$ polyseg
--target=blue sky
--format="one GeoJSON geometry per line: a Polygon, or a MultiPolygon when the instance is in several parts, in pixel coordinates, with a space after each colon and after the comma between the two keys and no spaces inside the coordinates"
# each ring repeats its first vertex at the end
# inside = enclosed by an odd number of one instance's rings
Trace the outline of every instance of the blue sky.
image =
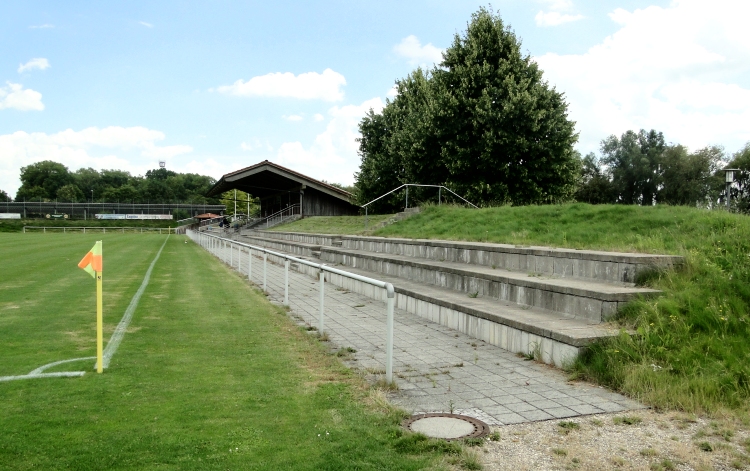
{"type": "MultiPolygon", "coordinates": [[[[432,66],[457,33],[463,33],[472,13],[487,2],[463,1],[349,1],[82,2],[5,2],[0,20],[0,188],[15,196],[21,166],[47,159],[61,162],[73,170],[84,167],[125,169],[138,176],[165,160],[169,169],[221,177],[224,173],[268,159],[330,182],[351,183],[359,162],[356,150],[357,124],[368,108],[381,109],[394,83],[419,65],[432,66]]],[[[632,129],[653,128],[664,132],[667,140],[694,148],[720,144],[733,153],[750,139],[750,46],[745,23],[750,14],[750,1],[601,1],[543,0],[492,2],[492,6],[522,39],[523,49],[540,64],[549,83],[566,94],[571,119],[576,120],[581,152],[597,151],[600,139],[632,129]]]]}

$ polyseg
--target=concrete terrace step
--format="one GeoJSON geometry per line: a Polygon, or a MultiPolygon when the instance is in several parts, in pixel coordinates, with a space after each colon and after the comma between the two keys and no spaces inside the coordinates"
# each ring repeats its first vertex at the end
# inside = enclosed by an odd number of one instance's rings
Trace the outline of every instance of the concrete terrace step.
{"type": "MultiPolygon", "coordinates": [[[[617,335],[620,330],[614,325],[597,323],[584,319],[573,319],[551,311],[507,302],[499,302],[495,299],[479,296],[472,298],[465,294],[448,289],[405,280],[394,276],[378,274],[376,278],[393,284],[396,294],[396,306],[406,311],[515,353],[533,355],[540,360],[559,367],[563,367],[578,356],[584,348],[597,339],[617,335]]],[[[353,279],[329,273],[325,277],[329,283],[353,292],[379,299],[384,295],[384,291],[353,279]]],[[[315,277],[318,271],[305,265],[291,264],[292,269],[315,277]]],[[[346,271],[371,277],[372,273],[363,269],[346,267],[346,271]]]]}
{"type": "Polygon", "coordinates": [[[261,237],[332,246],[332,240],[341,240],[342,248],[368,252],[392,254],[437,261],[443,261],[485,266],[521,272],[590,279],[610,283],[620,283],[632,285],[639,273],[656,268],[667,269],[684,263],[683,258],[678,256],[584,250],[532,246],[425,239],[413,239],[315,234],[271,231],[256,231],[255,234],[261,237]]]}
{"type": "Polygon", "coordinates": [[[404,280],[446,288],[463,293],[539,308],[573,318],[582,318],[597,323],[610,319],[623,304],[639,295],[646,296],[657,294],[657,290],[611,284],[584,279],[551,277],[463,264],[459,263],[415,260],[410,257],[385,254],[365,253],[358,251],[322,247],[320,257],[322,261],[365,270],[377,278],[387,275],[399,278],[396,284],[404,280]]]}
{"type": "MultiPolygon", "coordinates": [[[[421,301],[492,322],[535,335],[539,337],[558,341],[576,348],[586,346],[596,339],[617,334],[620,330],[609,324],[594,323],[583,319],[572,319],[554,312],[508,302],[500,303],[493,299],[479,296],[475,298],[447,289],[404,280],[391,276],[380,276],[380,280],[392,283],[397,294],[405,295],[405,299],[397,300],[398,308],[417,313],[435,322],[463,331],[459,317],[454,315],[452,320],[438,318],[452,315],[448,312],[415,312],[418,308],[413,300],[421,301]]],[[[347,271],[365,276],[372,276],[367,270],[347,268],[347,271]]],[[[510,348],[500,345],[504,348],[529,353],[529,351],[522,348],[510,348]]]]}

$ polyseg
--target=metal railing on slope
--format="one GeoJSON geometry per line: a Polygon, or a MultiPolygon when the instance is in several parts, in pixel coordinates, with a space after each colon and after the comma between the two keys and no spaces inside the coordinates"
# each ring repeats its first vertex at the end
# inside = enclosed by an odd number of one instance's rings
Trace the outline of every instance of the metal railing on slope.
{"type": "Polygon", "coordinates": [[[319,270],[319,323],[318,330],[321,336],[324,332],[324,294],[325,272],[338,275],[385,289],[387,298],[386,347],[386,380],[389,385],[393,382],[393,335],[395,292],[392,284],[371,278],[344,271],[336,268],[302,259],[278,252],[206,233],[188,230],[187,234],[192,240],[211,253],[216,254],[220,249],[223,253],[229,247],[229,260],[222,260],[234,269],[234,252],[236,246],[237,252],[237,270],[241,271],[242,248],[247,249],[248,257],[248,280],[251,282],[253,251],[263,253],[263,276],[262,288],[265,293],[267,286],[267,259],[270,255],[284,260],[284,304],[289,306],[289,266],[290,262],[308,266],[319,270]]]}
{"type": "Polygon", "coordinates": [[[285,218],[289,218],[293,216],[301,214],[301,209],[300,204],[293,204],[295,205],[288,206],[266,217],[261,218],[257,219],[254,223],[247,227],[256,227],[265,224],[268,229],[272,224],[275,225],[277,220],[280,223],[284,221],[285,218]]]}
{"type": "Polygon", "coordinates": [[[442,193],[442,189],[444,189],[471,206],[478,209],[478,207],[464,198],[460,196],[448,188],[442,185],[409,184],[404,184],[376,198],[362,206],[365,210],[365,229],[367,228],[368,220],[368,206],[373,203],[405,187],[405,210],[408,209],[408,190],[410,186],[419,187],[427,187],[438,188],[438,204],[441,205],[442,193]]]}

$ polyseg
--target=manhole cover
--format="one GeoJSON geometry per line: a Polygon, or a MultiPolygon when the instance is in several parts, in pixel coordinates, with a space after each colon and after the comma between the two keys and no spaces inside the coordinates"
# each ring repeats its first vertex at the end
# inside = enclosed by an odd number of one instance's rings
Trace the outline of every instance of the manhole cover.
{"type": "Polygon", "coordinates": [[[430,414],[422,414],[413,416],[404,421],[403,426],[411,431],[421,433],[430,437],[451,440],[475,437],[483,437],[489,433],[489,426],[480,420],[470,417],[456,414],[438,413],[432,413],[430,414]]]}

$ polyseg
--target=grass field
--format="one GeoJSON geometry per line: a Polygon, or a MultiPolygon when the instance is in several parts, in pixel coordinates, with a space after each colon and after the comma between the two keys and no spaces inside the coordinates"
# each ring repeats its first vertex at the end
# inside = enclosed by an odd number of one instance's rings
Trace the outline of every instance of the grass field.
{"type": "Polygon", "coordinates": [[[0,222],[0,233],[7,232],[21,232],[24,226],[59,227],[144,227],[161,228],[177,226],[176,221],[170,220],[141,220],[137,221],[119,220],[99,220],[95,219],[83,220],[59,220],[37,219],[2,219],[0,222]]]}
{"type": "MultiPolygon", "coordinates": [[[[268,303],[264,296],[193,243],[174,235],[169,238],[124,339],[109,368],[101,376],[93,372],[93,360],[59,366],[58,371],[88,370],[83,378],[47,378],[0,382],[0,469],[217,469],[312,470],[441,469],[449,457],[458,457],[462,447],[404,433],[398,425],[403,415],[392,409],[356,375],[343,367],[323,345],[292,323],[282,309],[268,303]]],[[[0,235],[3,269],[0,273],[0,375],[20,375],[52,361],[95,355],[94,279],[75,266],[98,238],[103,239],[105,342],[119,320],[166,236],[134,234],[6,234],[0,235]]]]}
{"type": "MultiPolygon", "coordinates": [[[[686,257],[687,265],[677,272],[654,273],[642,282],[665,293],[655,300],[635,300],[622,312],[619,321],[626,327],[636,330],[639,335],[619,337],[596,345],[575,365],[574,372],[577,376],[601,383],[655,407],[695,412],[748,411],[750,397],[750,217],[720,210],[710,211],[686,207],[567,204],[555,205],[470,209],[448,206],[428,206],[419,214],[376,231],[377,236],[460,240],[632,252],[675,254],[686,257]]],[[[346,226],[329,222],[329,232],[347,233],[346,226]]],[[[276,230],[305,230],[303,226],[290,224],[276,230]]]]}

